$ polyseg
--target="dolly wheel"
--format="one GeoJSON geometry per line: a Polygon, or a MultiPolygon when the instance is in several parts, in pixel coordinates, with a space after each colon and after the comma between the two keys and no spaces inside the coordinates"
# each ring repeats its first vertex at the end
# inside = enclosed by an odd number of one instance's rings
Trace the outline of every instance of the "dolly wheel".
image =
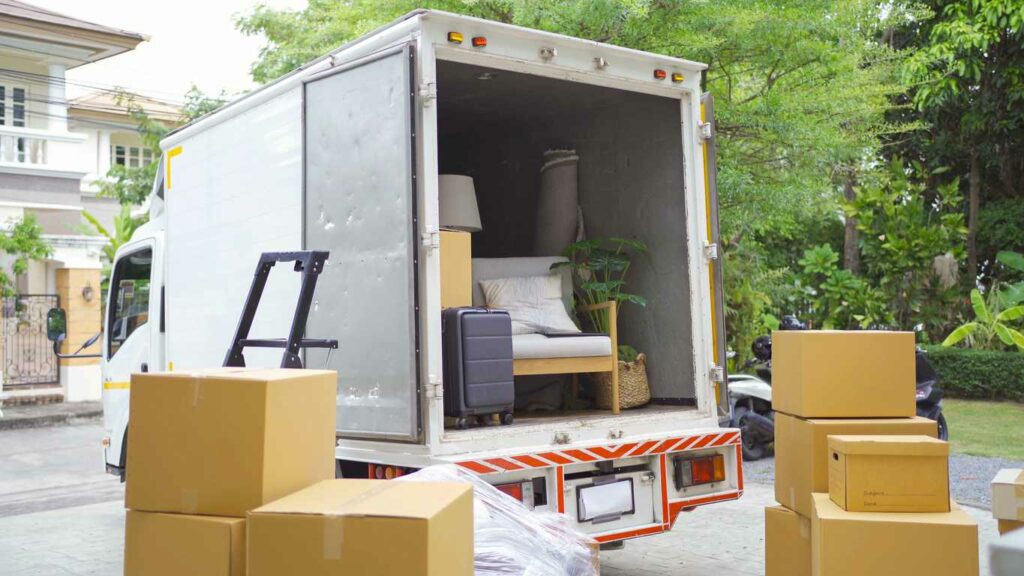
{"type": "Polygon", "coordinates": [[[464,430],[468,428],[468,421],[466,417],[460,417],[455,420],[455,427],[460,430],[464,430]]]}
{"type": "Polygon", "coordinates": [[[511,425],[514,421],[514,415],[510,412],[505,412],[501,414],[501,423],[504,425],[511,425]]]}

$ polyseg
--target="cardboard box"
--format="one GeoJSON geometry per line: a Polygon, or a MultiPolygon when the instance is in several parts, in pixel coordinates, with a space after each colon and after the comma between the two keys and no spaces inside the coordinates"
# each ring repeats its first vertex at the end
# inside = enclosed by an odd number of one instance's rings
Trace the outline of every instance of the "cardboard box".
{"type": "Polygon", "coordinates": [[[765,508],[765,576],[811,576],[811,520],[781,506],[765,508]]]}
{"type": "Polygon", "coordinates": [[[948,512],[950,499],[948,462],[949,448],[947,443],[927,436],[865,436],[831,435],[829,439],[829,493],[832,501],[847,511],[877,512],[948,512]]]}
{"type": "Polygon", "coordinates": [[[211,371],[132,374],[125,505],[134,510],[244,517],[247,511],[316,482],[334,477],[336,375],[334,371],[274,369],[265,370],[221,369],[211,371]]]}
{"type": "Polygon", "coordinates": [[[890,513],[850,512],[842,510],[825,493],[814,493],[814,513],[812,520],[812,575],[817,576],[916,575],[943,576],[979,576],[978,526],[974,519],[954,505],[946,513],[890,513]]]}
{"type": "Polygon", "coordinates": [[[130,510],[126,514],[124,576],[245,576],[245,519],[236,518],[143,512],[130,510]]]}
{"type": "Polygon", "coordinates": [[[992,510],[994,518],[1006,520],[1024,521],[1024,469],[1004,469],[999,471],[991,483],[992,491],[992,510]]]}
{"type": "Polygon", "coordinates": [[[1009,520],[997,519],[997,526],[998,532],[1002,535],[1021,528],[1024,528],[1024,521],[1009,520]]]}
{"type": "Polygon", "coordinates": [[[333,480],[322,482],[254,510],[248,514],[248,576],[335,576],[348,574],[364,576],[472,576],[474,571],[473,491],[471,485],[462,483],[430,483],[375,480],[333,480]]]}
{"type": "Polygon", "coordinates": [[[933,437],[937,435],[937,423],[921,417],[893,419],[801,419],[776,412],[775,419],[775,497],[778,502],[808,518],[812,515],[811,492],[829,492],[828,465],[828,436],[845,434],[852,435],[924,435],[933,437]]]}
{"type": "Polygon", "coordinates": [[[804,418],[857,418],[912,417],[916,415],[915,354],[915,340],[912,332],[856,331],[776,331],[772,333],[773,408],[777,411],[804,418]]]}
{"type": "Polygon", "coordinates": [[[1019,531],[995,540],[990,546],[990,571],[993,576],[1021,576],[1024,572],[1024,531],[1019,531]]]}

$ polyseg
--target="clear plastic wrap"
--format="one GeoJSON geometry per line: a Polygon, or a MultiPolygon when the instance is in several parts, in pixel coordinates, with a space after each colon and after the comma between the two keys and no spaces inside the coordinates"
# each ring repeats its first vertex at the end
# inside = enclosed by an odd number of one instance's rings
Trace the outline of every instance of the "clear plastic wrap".
{"type": "Polygon", "coordinates": [[[574,529],[569,519],[561,514],[529,510],[521,503],[501,492],[475,475],[452,465],[437,465],[399,478],[394,481],[464,482],[472,484],[474,489],[475,576],[599,576],[598,547],[595,541],[574,529]]]}

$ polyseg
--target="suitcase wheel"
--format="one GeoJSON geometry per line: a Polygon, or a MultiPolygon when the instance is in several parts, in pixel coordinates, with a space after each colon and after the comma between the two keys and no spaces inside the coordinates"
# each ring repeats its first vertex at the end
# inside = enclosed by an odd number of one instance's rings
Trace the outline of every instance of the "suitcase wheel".
{"type": "Polygon", "coordinates": [[[501,415],[501,423],[504,425],[511,425],[514,421],[514,415],[510,412],[503,412],[501,415]]]}

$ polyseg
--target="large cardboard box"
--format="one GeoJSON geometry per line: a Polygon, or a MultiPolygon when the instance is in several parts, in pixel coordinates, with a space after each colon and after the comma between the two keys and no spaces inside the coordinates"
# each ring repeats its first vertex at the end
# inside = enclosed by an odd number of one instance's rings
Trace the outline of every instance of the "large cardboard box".
{"type": "Polygon", "coordinates": [[[992,507],[993,517],[1004,520],[1024,521],[1024,469],[1003,469],[996,475],[991,484],[992,490],[992,507]]]}
{"type": "Polygon", "coordinates": [[[248,514],[248,576],[338,576],[343,575],[378,576],[472,576],[474,569],[473,493],[471,485],[460,483],[430,483],[377,480],[333,480],[322,482],[254,510],[248,514]]]}
{"type": "Polygon", "coordinates": [[[765,508],[765,576],[811,576],[811,520],[781,506],[765,508]]]}
{"type": "Polygon", "coordinates": [[[334,477],[336,377],[335,371],[278,369],[219,369],[207,371],[140,374],[132,375],[127,467],[126,506],[135,510],[244,517],[247,511],[318,481],[334,477]]]}
{"type": "Polygon", "coordinates": [[[891,513],[849,512],[841,509],[825,494],[816,492],[813,496],[814,512],[812,519],[812,575],[817,576],[919,575],[938,576],[979,576],[978,526],[973,518],[954,505],[949,513],[891,513]]]}
{"type": "Polygon", "coordinates": [[[245,576],[245,519],[236,518],[143,512],[129,510],[126,516],[124,576],[245,576]]]}
{"type": "Polygon", "coordinates": [[[829,492],[828,469],[828,435],[924,435],[933,437],[937,435],[937,423],[921,417],[892,419],[801,419],[776,412],[775,420],[775,497],[778,502],[808,518],[812,515],[811,492],[829,492]]]}
{"type": "Polygon", "coordinates": [[[847,511],[877,512],[948,512],[950,499],[948,462],[949,448],[946,442],[926,436],[865,436],[831,435],[829,439],[829,493],[832,501],[847,511]]]}
{"type": "Polygon", "coordinates": [[[999,534],[1006,534],[1012,531],[1024,528],[1024,521],[1009,520],[997,519],[997,529],[999,534]]]}
{"type": "Polygon", "coordinates": [[[912,332],[854,331],[777,331],[772,334],[773,407],[776,411],[805,418],[858,418],[911,417],[916,414],[915,355],[915,340],[912,332]]]}

